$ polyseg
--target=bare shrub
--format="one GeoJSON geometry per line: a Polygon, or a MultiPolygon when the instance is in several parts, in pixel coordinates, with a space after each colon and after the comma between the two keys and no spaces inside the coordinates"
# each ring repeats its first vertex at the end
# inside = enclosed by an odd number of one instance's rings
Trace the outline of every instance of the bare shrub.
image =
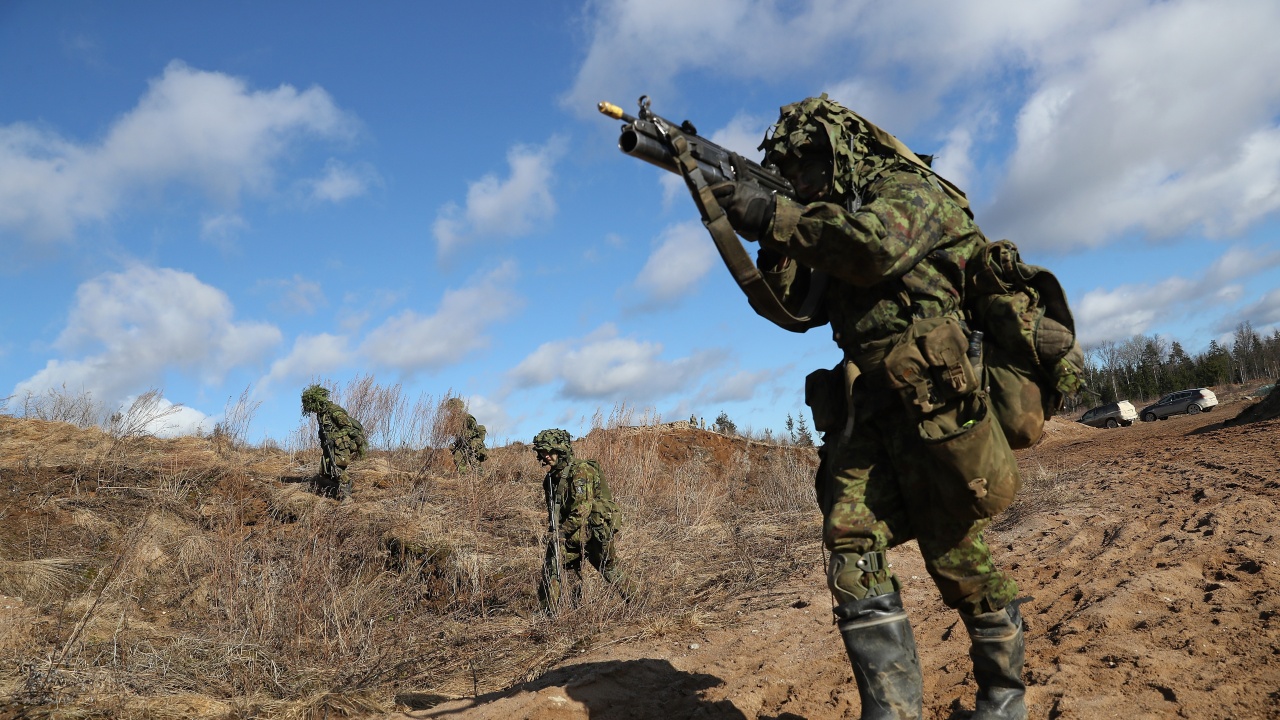
{"type": "Polygon", "coordinates": [[[89,391],[83,390],[77,392],[69,391],[64,383],[60,388],[50,388],[39,394],[28,390],[22,395],[20,416],[48,421],[65,422],[84,428],[97,425],[104,416],[102,404],[94,399],[89,391]]]}
{"type": "Polygon", "coordinates": [[[261,401],[252,400],[250,396],[250,388],[246,387],[234,402],[229,398],[225,405],[222,420],[215,424],[212,434],[217,439],[225,440],[231,447],[243,446],[247,441],[248,430],[262,403],[261,401]]]}
{"type": "Polygon", "coordinates": [[[106,429],[113,439],[119,442],[142,437],[150,437],[176,427],[165,420],[181,410],[182,405],[170,403],[164,399],[162,390],[153,388],[137,396],[126,411],[113,413],[107,420],[106,429]]]}

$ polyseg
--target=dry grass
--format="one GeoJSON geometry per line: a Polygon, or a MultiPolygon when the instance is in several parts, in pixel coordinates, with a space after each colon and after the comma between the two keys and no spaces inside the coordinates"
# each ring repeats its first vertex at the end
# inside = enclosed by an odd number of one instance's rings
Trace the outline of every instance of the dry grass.
{"type": "Polygon", "coordinates": [[[991,529],[998,532],[1006,531],[1021,525],[1030,517],[1055,511],[1071,506],[1076,503],[1076,490],[1090,471],[1090,462],[1068,468],[1064,467],[1046,467],[1037,461],[1031,467],[1021,467],[1023,485],[1013,504],[993,521],[991,529]]]}
{"type": "Polygon", "coordinates": [[[483,467],[458,474],[447,459],[444,398],[402,402],[395,393],[367,381],[344,391],[344,399],[368,413],[380,439],[371,457],[352,466],[357,498],[346,505],[322,499],[308,489],[319,452],[300,440],[290,449],[244,443],[247,419],[207,438],[113,437],[96,429],[0,417],[0,537],[7,558],[0,568],[0,591],[25,597],[22,608],[0,618],[0,694],[14,696],[35,714],[53,709],[63,717],[344,717],[495,690],[541,673],[577,649],[630,637],[676,634],[723,621],[717,611],[727,600],[767,588],[819,558],[812,484],[813,450],[775,446],[688,429],[637,428],[637,414],[623,406],[595,417],[595,431],[575,443],[580,455],[600,459],[626,517],[618,545],[622,563],[641,588],[629,605],[588,568],[581,604],[552,619],[538,614],[535,595],[547,514],[541,503],[541,468],[523,443],[493,449],[483,467]]]}

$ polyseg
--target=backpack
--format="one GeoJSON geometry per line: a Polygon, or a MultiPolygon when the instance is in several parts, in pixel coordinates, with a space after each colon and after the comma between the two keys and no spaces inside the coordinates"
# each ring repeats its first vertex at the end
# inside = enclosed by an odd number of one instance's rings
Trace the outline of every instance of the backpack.
{"type": "Polygon", "coordinates": [[[579,461],[592,467],[596,472],[595,476],[596,480],[592,489],[594,502],[591,511],[590,523],[599,526],[606,526],[615,532],[622,522],[622,514],[618,505],[614,502],[600,463],[594,459],[580,459],[579,461]]]}
{"type": "Polygon", "coordinates": [[[1007,239],[982,246],[967,264],[966,307],[973,329],[982,332],[982,385],[988,388],[994,412],[1012,449],[1028,448],[1041,438],[1046,420],[1061,409],[1065,396],[1075,394],[1084,386],[1083,353],[1076,339],[1074,321],[1064,292],[1057,278],[1045,268],[1022,263],[1017,247],[1007,239]]]}

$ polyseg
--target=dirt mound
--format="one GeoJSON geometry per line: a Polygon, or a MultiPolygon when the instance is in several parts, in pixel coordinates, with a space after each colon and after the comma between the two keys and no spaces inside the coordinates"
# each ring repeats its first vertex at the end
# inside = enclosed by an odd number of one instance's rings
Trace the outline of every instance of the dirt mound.
{"type": "Polygon", "coordinates": [[[1244,408],[1235,417],[1225,421],[1225,425],[1232,426],[1280,418],[1280,393],[1273,390],[1260,400],[1244,408]]]}

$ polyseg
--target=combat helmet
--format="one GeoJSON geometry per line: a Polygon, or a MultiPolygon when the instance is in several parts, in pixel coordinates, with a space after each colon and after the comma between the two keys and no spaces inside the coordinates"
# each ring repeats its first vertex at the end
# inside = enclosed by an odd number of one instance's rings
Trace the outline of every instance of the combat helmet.
{"type": "Polygon", "coordinates": [[[547,429],[538,433],[533,439],[532,444],[535,451],[540,452],[558,452],[563,459],[572,456],[571,435],[563,429],[547,429]]]}
{"type": "Polygon", "coordinates": [[[895,166],[904,167],[939,179],[944,192],[969,213],[969,204],[963,192],[932,170],[930,165],[897,138],[859,115],[830,99],[824,94],[781,107],[778,122],[771,127],[758,149],[765,151],[765,165],[781,166],[787,160],[798,161],[815,154],[832,157],[831,184],[835,194],[847,197],[857,193],[873,180],[895,166]]]}
{"type": "Polygon", "coordinates": [[[324,410],[329,400],[329,393],[327,389],[317,384],[314,384],[307,387],[303,392],[301,396],[302,409],[303,413],[314,413],[324,410]]]}

